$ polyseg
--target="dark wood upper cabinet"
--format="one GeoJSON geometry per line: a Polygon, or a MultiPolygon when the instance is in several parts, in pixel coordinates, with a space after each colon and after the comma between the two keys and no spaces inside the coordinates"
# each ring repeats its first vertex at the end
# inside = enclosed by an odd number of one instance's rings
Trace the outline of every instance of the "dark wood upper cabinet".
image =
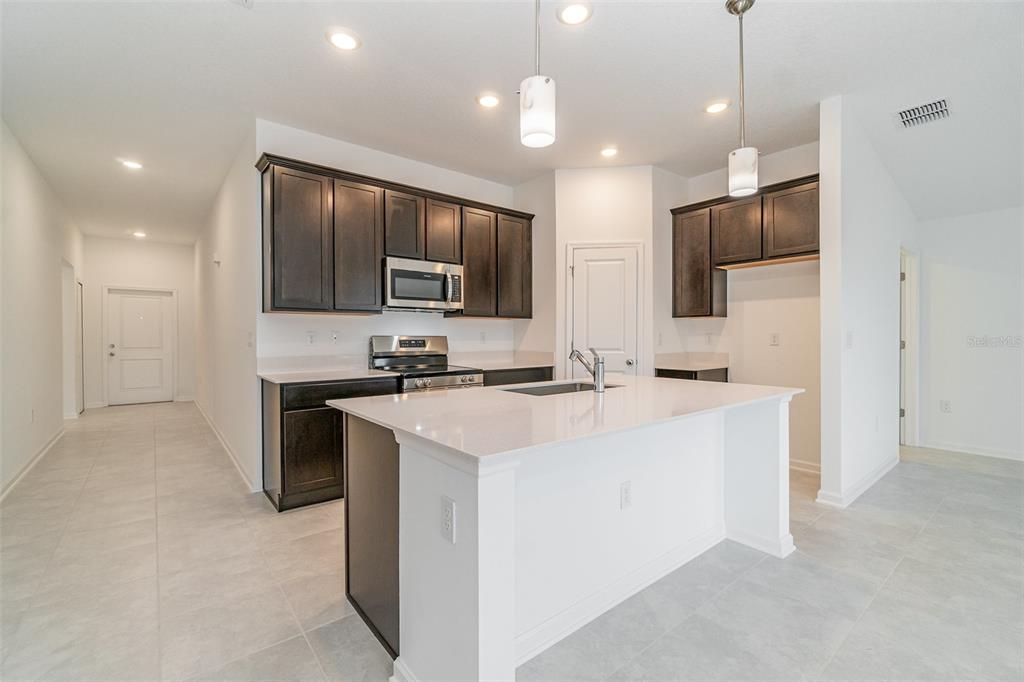
{"type": "Polygon", "coordinates": [[[264,204],[264,308],[291,310],[330,310],[333,304],[332,234],[331,205],[332,201],[331,180],[321,175],[275,166],[273,173],[264,175],[264,193],[272,199],[264,204]]]}
{"type": "Polygon", "coordinates": [[[385,253],[389,256],[417,259],[424,259],[426,238],[425,221],[425,201],[423,197],[392,190],[384,189],[385,213],[385,253]]]}
{"type": "Polygon", "coordinates": [[[673,317],[726,316],[725,280],[725,271],[713,268],[711,261],[711,209],[706,208],[687,213],[673,215],[672,252],[673,268],[672,311],[673,317]]]}
{"type": "Polygon", "coordinates": [[[497,218],[497,310],[500,317],[528,318],[532,316],[532,245],[531,222],[522,218],[499,214],[497,218]]]}
{"type": "Polygon", "coordinates": [[[462,238],[464,277],[464,306],[463,315],[472,316],[495,316],[497,312],[497,215],[493,212],[464,207],[462,215],[462,238]]]}
{"type": "Polygon", "coordinates": [[[334,251],[334,310],[380,310],[382,305],[382,262],[384,245],[383,190],[379,187],[335,179],[334,185],[333,209],[334,251]]]}
{"type": "Polygon", "coordinates": [[[722,204],[711,207],[711,241],[713,266],[757,260],[762,257],[762,240],[761,195],[722,204]]]}
{"type": "Polygon", "coordinates": [[[462,249],[462,207],[457,204],[427,198],[426,203],[426,260],[451,263],[461,263],[463,258],[462,249]]]}
{"type": "Polygon", "coordinates": [[[763,230],[764,258],[772,258],[817,252],[819,248],[819,211],[818,182],[811,183],[763,194],[763,230]]]}

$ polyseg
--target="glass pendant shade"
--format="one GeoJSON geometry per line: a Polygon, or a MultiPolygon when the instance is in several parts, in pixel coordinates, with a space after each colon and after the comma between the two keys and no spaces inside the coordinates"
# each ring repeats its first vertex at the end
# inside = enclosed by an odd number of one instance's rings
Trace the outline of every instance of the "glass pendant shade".
{"type": "Polygon", "coordinates": [[[735,197],[750,196],[758,191],[758,150],[754,147],[742,147],[730,152],[728,159],[729,195],[735,197]]]}
{"type": "Polygon", "coordinates": [[[556,138],[555,114],[556,108],[556,88],[554,80],[542,75],[534,75],[523,80],[520,87],[520,117],[521,141],[524,146],[534,148],[546,147],[554,143],[556,138]]]}

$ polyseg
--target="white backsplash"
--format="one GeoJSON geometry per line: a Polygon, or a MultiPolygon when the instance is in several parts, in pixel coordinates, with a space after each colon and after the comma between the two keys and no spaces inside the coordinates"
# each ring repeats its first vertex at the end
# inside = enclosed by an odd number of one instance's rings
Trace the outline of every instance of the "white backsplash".
{"type": "Polygon", "coordinates": [[[378,315],[340,314],[310,315],[306,314],[260,313],[257,324],[257,356],[261,358],[325,356],[365,356],[370,335],[447,335],[452,352],[499,351],[513,351],[513,321],[503,320],[445,318],[441,313],[386,312],[378,315]]]}

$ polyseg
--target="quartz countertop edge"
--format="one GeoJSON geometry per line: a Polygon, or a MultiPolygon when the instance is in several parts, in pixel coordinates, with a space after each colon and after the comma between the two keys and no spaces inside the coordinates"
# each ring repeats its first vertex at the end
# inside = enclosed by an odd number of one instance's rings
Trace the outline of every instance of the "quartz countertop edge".
{"type": "Polygon", "coordinates": [[[604,395],[604,415],[600,427],[588,428],[581,424],[592,417],[595,393],[585,392],[545,396],[535,396],[512,393],[507,389],[557,383],[571,383],[562,381],[382,396],[327,401],[327,405],[391,430],[408,434],[473,461],[522,455],[545,448],[774,400],[790,399],[805,389],[642,377],[616,377],[604,395]],[[674,394],[683,398],[688,405],[677,413],[670,413],[663,407],[642,418],[635,418],[636,410],[627,410],[631,400],[634,408],[644,401],[659,401],[661,396],[674,394]],[[635,415],[632,420],[605,424],[609,411],[635,415]],[[613,396],[615,391],[622,391],[620,399],[613,396]],[[729,392],[735,397],[722,399],[729,392]]]}
{"type": "Polygon", "coordinates": [[[364,379],[383,378],[397,379],[398,375],[393,372],[371,369],[365,367],[343,367],[316,369],[294,370],[278,370],[258,371],[257,376],[261,379],[276,384],[305,383],[335,381],[352,381],[364,379]]]}

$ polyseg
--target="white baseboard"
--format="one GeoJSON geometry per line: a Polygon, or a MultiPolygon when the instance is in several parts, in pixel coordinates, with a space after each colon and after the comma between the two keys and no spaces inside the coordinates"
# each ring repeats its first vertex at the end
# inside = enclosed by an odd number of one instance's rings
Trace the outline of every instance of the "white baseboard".
{"type": "Polygon", "coordinates": [[[252,482],[246,474],[237,457],[221,433],[199,401],[193,401],[200,413],[208,424],[236,468],[238,473],[249,490],[254,493],[263,491],[262,482],[257,485],[252,482]]]}
{"type": "Polygon", "coordinates": [[[838,494],[831,491],[819,490],[816,501],[822,504],[839,508],[846,508],[896,466],[899,462],[898,456],[885,462],[852,486],[838,494]]]}
{"type": "Polygon", "coordinates": [[[195,402],[195,397],[191,395],[185,394],[180,395],[176,395],[174,398],[174,402],[195,402]]]}
{"type": "Polygon", "coordinates": [[[12,480],[5,486],[0,494],[0,503],[15,488],[16,484],[20,482],[43,457],[59,440],[64,434],[64,430],[62,426],[22,468],[12,480]]]}
{"type": "Polygon", "coordinates": [[[727,531],[728,539],[778,558],[784,558],[795,550],[794,540],[791,533],[779,538],[770,538],[758,536],[740,531],[727,531]]]}
{"type": "MultiPolygon", "coordinates": [[[[675,548],[574,604],[540,624],[516,637],[516,653],[517,665],[521,665],[625,600],[693,559],[725,539],[724,527],[695,538],[675,548]]],[[[396,674],[398,670],[398,661],[396,661],[396,674]]]]}
{"type": "Polygon", "coordinates": [[[94,409],[106,407],[109,405],[104,401],[92,401],[86,403],[85,408],[88,409],[94,409]]]}
{"type": "Polygon", "coordinates": [[[1010,450],[994,449],[979,447],[967,444],[936,441],[926,443],[920,443],[915,446],[906,446],[948,451],[965,454],[990,457],[1018,461],[1024,461],[1024,453],[1010,450]]]}
{"type": "Polygon", "coordinates": [[[798,460],[790,459],[790,470],[806,473],[820,475],[820,464],[798,460]]]}

